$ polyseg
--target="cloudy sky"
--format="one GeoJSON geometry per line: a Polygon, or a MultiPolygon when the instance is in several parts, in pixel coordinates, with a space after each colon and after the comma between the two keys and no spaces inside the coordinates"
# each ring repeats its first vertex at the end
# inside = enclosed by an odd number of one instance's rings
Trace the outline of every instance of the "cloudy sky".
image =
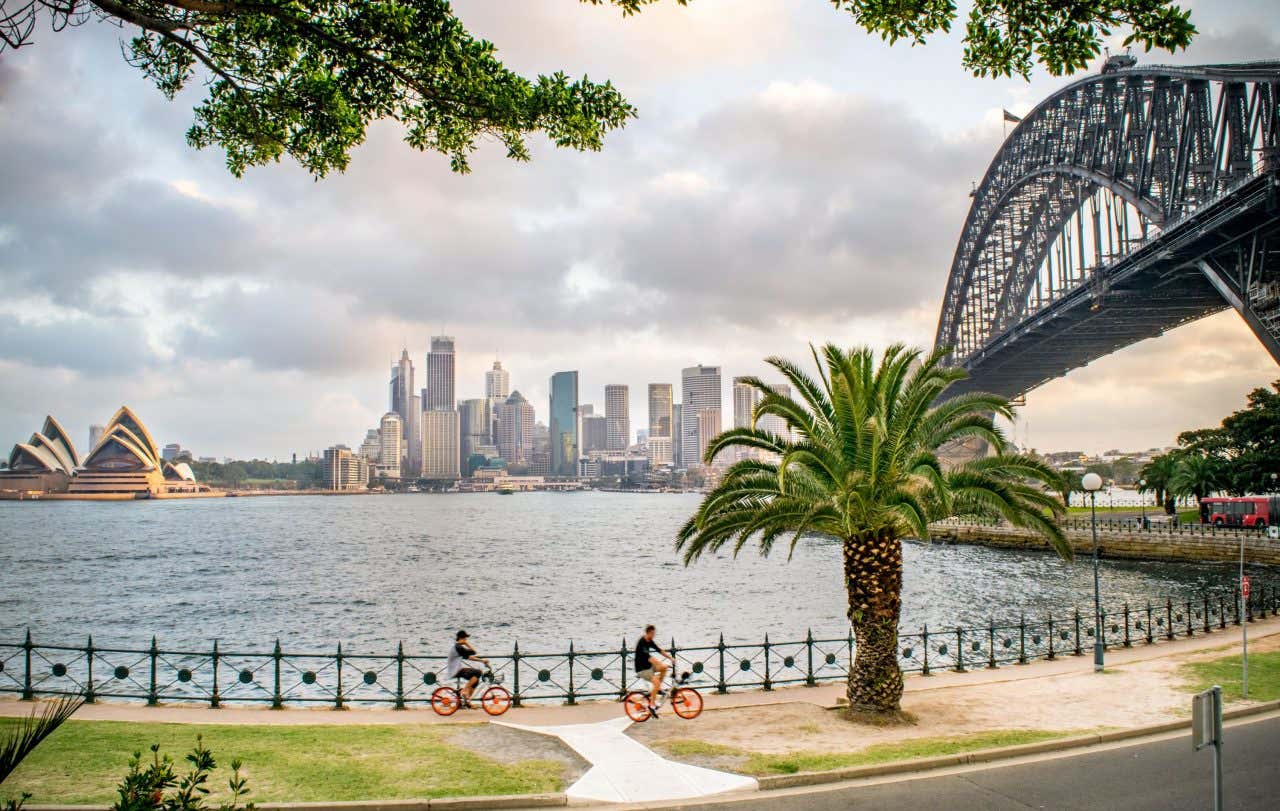
{"type": "MultiPolygon", "coordinates": [[[[888,47],[818,0],[697,0],[687,9],[664,3],[630,19],[569,0],[464,0],[454,5],[473,32],[495,42],[509,66],[528,74],[558,70],[614,80],[640,111],[640,118],[610,137],[602,154],[566,152],[535,138],[531,165],[507,162],[498,148],[483,148],[469,177],[451,174],[445,158],[408,149],[394,125],[375,125],[346,173],[317,183],[291,163],[255,169],[236,181],[218,151],[193,152],[183,140],[200,87],[170,104],[119,57],[118,30],[98,23],[56,34],[43,29],[36,44],[0,59],[0,442],[24,439],[50,411],[81,441],[122,402],[136,407],[160,442],[178,441],[199,455],[280,457],[357,441],[386,409],[388,367],[406,344],[421,371],[430,334],[457,336],[459,397],[480,395],[484,371],[496,355],[545,420],[548,374],[578,368],[584,402],[602,403],[605,383],[631,384],[633,427],[644,424],[644,384],[678,381],[682,366],[720,364],[726,377],[765,371],[759,359],[772,353],[804,358],[807,342],[930,344],[971,181],[979,180],[1001,140],[1000,108],[1023,113],[1065,80],[982,80],[963,72],[958,34],[920,48],[888,47]]],[[[1031,393],[1016,435],[1039,449],[1143,448],[1169,444],[1180,429],[1215,423],[1241,403],[1245,392],[1280,375],[1237,316],[1224,313],[1111,356],[1031,393]]],[[[1270,2],[1200,1],[1192,17],[1203,33],[1187,54],[1143,56],[1148,61],[1193,63],[1280,57],[1280,23],[1270,2]]]]}

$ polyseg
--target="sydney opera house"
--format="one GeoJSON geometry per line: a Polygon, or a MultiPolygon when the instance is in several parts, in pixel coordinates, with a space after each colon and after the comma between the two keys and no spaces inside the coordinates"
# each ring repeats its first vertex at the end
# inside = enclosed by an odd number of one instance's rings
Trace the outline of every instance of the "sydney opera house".
{"type": "Polygon", "coordinates": [[[144,425],[128,407],[122,406],[107,424],[93,448],[81,459],[68,434],[52,416],[47,417],[42,428],[26,442],[16,444],[9,455],[7,468],[0,469],[0,498],[84,499],[109,500],[205,497],[223,494],[198,483],[190,467],[184,462],[174,463],[163,460],[156,444],[144,425]]]}

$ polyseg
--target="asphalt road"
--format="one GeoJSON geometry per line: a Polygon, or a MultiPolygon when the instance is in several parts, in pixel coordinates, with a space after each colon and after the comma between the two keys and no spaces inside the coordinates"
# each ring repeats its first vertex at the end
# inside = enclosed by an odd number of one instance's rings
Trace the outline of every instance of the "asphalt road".
{"type": "MultiPolygon", "coordinates": [[[[761,811],[783,809],[802,811],[845,811],[849,809],[945,809],[949,811],[1001,811],[1008,809],[1107,809],[1177,811],[1181,809],[1201,811],[1212,807],[1211,784],[1212,752],[1208,749],[1193,753],[1189,731],[1177,738],[1078,755],[902,782],[855,786],[822,792],[755,798],[716,806],[716,811],[761,811]]],[[[1280,809],[1280,717],[1225,728],[1224,733],[1225,808],[1234,811],[1249,809],[1280,809]]]]}

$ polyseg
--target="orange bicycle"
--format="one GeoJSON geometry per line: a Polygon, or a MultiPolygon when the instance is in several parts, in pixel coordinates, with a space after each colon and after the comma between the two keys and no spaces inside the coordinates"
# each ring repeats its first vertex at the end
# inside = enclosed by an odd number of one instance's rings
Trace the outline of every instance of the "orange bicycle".
{"type": "Polygon", "coordinates": [[[657,705],[651,711],[649,707],[649,691],[629,691],[624,699],[624,708],[627,716],[634,722],[640,723],[657,716],[657,711],[662,707],[664,700],[669,699],[672,710],[680,718],[690,720],[699,716],[703,708],[703,700],[699,690],[687,685],[692,674],[686,671],[672,685],[669,690],[660,692],[657,705]]]}
{"type": "MultiPolygon", "coordinates": [[[[482,675],[477,689],[480,705],[489,716],[501,716],[512,706],[513,700],[510,692],[501,685],[502,677],[494,674],[491,670],[486,670],[482,675]],[[481,691],[481,687],[487,682],[491,685],[481,691]]],[[[444,686],[439,687],[432,693],[431,700],[432,709],[441,716],[450,716],[466,704],[460,691],[462,680],[457,679],[454,687],[444,686]]]]}

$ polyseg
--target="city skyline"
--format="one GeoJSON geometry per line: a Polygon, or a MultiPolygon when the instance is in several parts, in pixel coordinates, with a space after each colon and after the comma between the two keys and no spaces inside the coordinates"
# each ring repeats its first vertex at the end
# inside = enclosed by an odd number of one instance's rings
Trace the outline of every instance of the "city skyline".
{"type": "MultiPolygon", "coordinates": [[[[221,155],[182,143],[199,87],[171,101],[137,89],[138,74],[119,59],[119,30],[96,24],[41,38],[38,47],[7,52],[0,74],[0,134],[12,157],[0,169],[0,246],[0,365],[7,383],[0,395],[0,434],[19,437],[54,405],[76,437],[120,399],[136,404],[160,432],[208,456],[279,458],[360,439],[384,410],[390,349],[407,342],[417,371],[413,396],[421,396],[430,335],[449,334],[476,353],[457,358],[455,399],[485,396],[473,388],[496,355],[519,373],[521,393],[541,412],[552,372],[578,368],[583,402],[599,401],[607,383],[628,383],[633,427],[640,425],[645,387],[702,358],[732,376],[768,373],[761,360],[770,354],[806,362],[809,342],[931,344],[947,273],[970,199],[1003,137],[1001,109],[1020,114],[1071,80],[1035,72],[1030,80],[973,78],[960,69],[960,32],[932,38],[928,48],[894,47],[836,24],[826,4],[763,2],[746,9],[717,0],[658,5],[624,21],[612,10],[474,0],[458,11],[471,32],[501,44],[504,61],[527,75],[554,65],[613,79],[639,109],[640,117],[607,137],[601,153],[578,154],[532,139],[530,164],[510,162],[492,143],[480,146],[468,176],[454,176],[443,158],[406,149],[393,122],[375,124],[346,171],[318,183],[288,162],[229,177],[221,155]],[[655,70],[651,53],[658,42],[673,58],[655,70]],[[100,98],[114,114],[74,101],[100,98]]],[[[1229,311],[1102,359],[1030,393],[1018,436],[1038,448],[1100,450],[1170,445],[1179,431],[1216,424],[1252,390],[1280,375],[1237,316],[1229,311]],[[1134,410],[1138,402],[1160,402],[1158,413],[1134,410]]],[[[1196,64],[1266,58],[1280,52],[1280,24],[1269,2],[1192,2],[1200,35],[1184,54],[1136,54],[1141,62],[1196,64]]]]}

